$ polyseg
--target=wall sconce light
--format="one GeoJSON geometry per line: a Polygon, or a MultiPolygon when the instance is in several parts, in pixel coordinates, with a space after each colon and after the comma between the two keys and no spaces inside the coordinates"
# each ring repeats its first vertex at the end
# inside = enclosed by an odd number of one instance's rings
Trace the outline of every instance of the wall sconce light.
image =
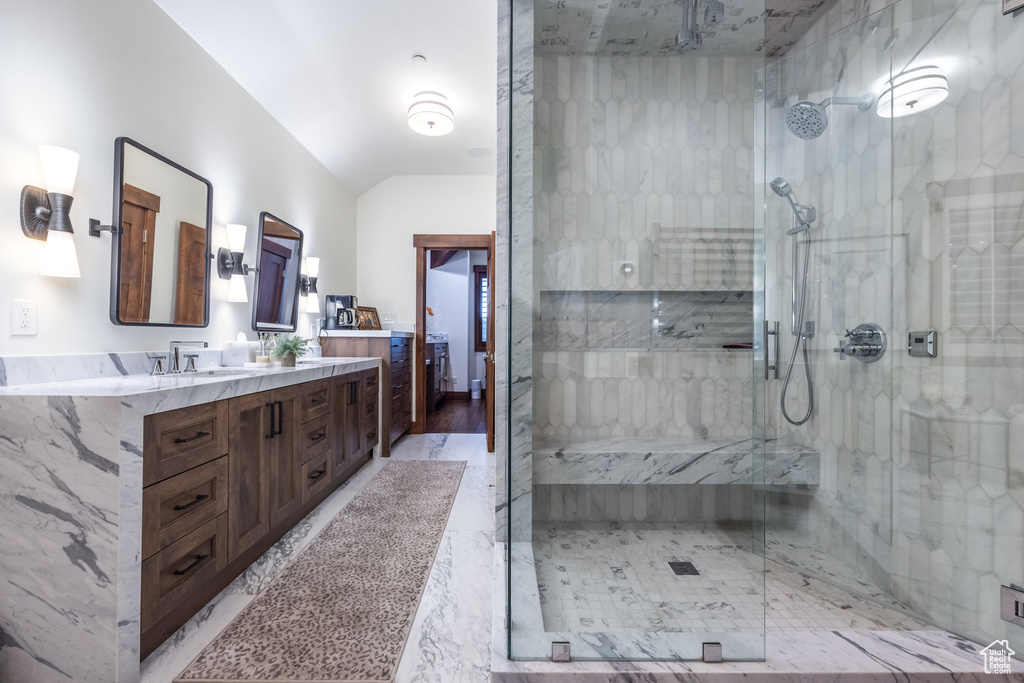
{"type": "Polygon", "coordinates": [[[319,315],[320,311],[317,294],[317,280],[320,259],[317,257],[306,257],[303,261],[303,272],[300,277],[300,292],[301,296],[307,297],[305,312],[319,315]]]}
{"type": "Polygon", "coordinates": [[[26,236],[46,242],[39,274],[48,276],[77,278],[81,276],[73,235],[73,228],[69,213],[73,200],[72,193],[76,177],[80,155],[70,150],[52,146],[40,146],[39,152],[46,189],[28,185],[24,186],[21,194],[20,209],[21,228],[26,236]]]}
{"type": "Polygon", "coordinates": [[[244,276],[259,269],[244,264],[244,248],[247,229],[245,225],[237,224],[226,225],[228,237],[228,248],[223,247],[219,248],[217,256],[217,270],[219,278],[230,280],[228,294],[228,302],[248,303],[248,300],[244,276]]]}
{"type": "Polygon", "coordinates": [[[414,100],[408,111],[408,123],[411,129],[418,133],[428,136],[442,136],[451,132],[454,128],[454,113],[448,105],[447,97],[440,93],[431,91],[423,91],[415,95],[414,100]]]}
{"type": "Polygon", "coordinates": [[[886,88],[877,101],[876,113],[883,118],[898,118],[921,112],[936,106],[948,97],[948,81],[944,73],[939,67],[928,65],[904,70],[886,82],[886,88]]]}

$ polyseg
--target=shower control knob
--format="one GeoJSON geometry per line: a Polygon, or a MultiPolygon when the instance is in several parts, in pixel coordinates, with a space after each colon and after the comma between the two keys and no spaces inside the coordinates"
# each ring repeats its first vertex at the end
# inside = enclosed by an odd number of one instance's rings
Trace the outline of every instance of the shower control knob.
{"type": "Polygon", "coordinates": [[[856,358],[863,362],[874,362],[881,358],[887,347],[887,342],[885,334],[881,327],[873,323],[864,323],[851,330],[847,330],[845,337],[852,340],[848,343],[842,340],[839,346],[834,348],[835,352],[840,354],[840,359],[844,360],[848,357],[856,358]]]}

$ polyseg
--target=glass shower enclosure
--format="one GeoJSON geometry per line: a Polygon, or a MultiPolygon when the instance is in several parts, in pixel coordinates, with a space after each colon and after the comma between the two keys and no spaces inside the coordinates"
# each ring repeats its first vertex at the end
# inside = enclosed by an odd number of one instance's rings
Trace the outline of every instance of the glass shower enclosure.
{"type": "Polygon", "coordinates": [[[728,13],[720,3],[661,1],[607,4],[513,1],[511,229],[512,414],[509,479],[509,654],[516,659],[550,659],[554,643],[569,643],[572,659],[701,659],[704,643],[719,643],[728,659],[763,660],[765,615],[762,500],[764,452],[754,424],[753,341],[756,123],[764,104],[757,76],[764,66],[764,4],[735,2],[728,13]]]}

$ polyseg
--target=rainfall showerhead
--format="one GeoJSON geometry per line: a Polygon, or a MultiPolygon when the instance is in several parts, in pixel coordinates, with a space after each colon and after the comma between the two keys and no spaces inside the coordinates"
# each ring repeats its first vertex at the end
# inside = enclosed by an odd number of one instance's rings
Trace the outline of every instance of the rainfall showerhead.
{"type": "Polygon", "coordinates": [[[798,102],[789,109],[786,114],[786,126],[792,134],[804,140],[816,139],[827,129],[829,122],[826,110],[829,105],[855,105],[862,111],[869,109],[873,103],[873,99],[869,94],[859,98],[847,97],[828,98],[820,103],[805,101],[798,102]]]}
{"type": "Polygon", "coordinates": [[[797,200],[794,192],[790,184],[783,177],[778,177],[771,181],[769,185],[773,192],[779,196],[787,199],[797,219],[797,226],[787,231],[787,235],[794,235],[809,229],[816,216],[816,211],[814,207],[800,204],[797,200]]]}

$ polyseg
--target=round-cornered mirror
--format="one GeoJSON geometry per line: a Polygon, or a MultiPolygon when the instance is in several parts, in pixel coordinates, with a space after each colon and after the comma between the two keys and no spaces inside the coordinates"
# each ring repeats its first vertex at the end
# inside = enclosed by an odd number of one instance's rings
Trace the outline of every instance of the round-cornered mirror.
{"type": "Polygon", "coordinates": [[[267,212],[261,212],[258,241],[258,266],[253,305],[253,329],[262,332],[294,332],[297,328],[298,303],[300,287],[303,235],[300,230],[267,212]]]}
{"type": "Polygon", "coordinates": [[[209,323],[210,234],[212,207],[212,185],[208,180],[127,137],[115,139],[115,192],[112,225],[120,227],[112,232],[112,261],[110,318],[115,325],[132,325],[204,327],[209,323]]]}

